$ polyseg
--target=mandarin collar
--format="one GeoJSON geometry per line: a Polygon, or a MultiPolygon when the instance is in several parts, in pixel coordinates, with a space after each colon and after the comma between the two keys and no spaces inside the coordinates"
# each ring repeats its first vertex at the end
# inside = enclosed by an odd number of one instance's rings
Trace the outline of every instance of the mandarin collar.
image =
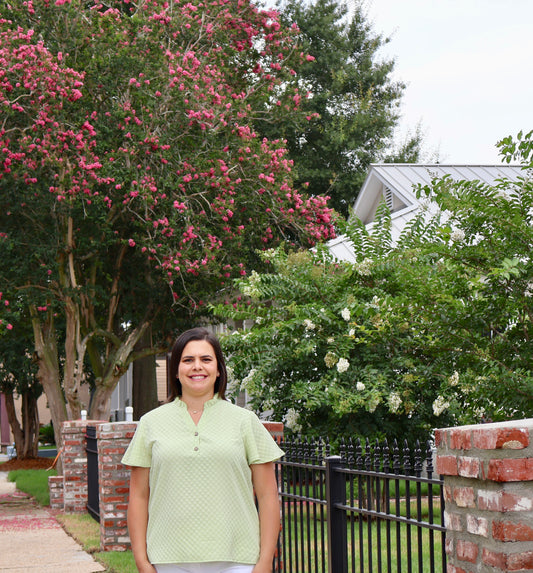
{"type": "MultiPolygon", "coordinates": [[[[219,393],[215,393],[214,397],[204,403],[204,408],[209,408],[213,406],[220,401],[219,393]]],[[[182,401],[180,397],[176,397],[174,402],[181,408],[185,408],[186,410],[187,406],[186,403],[182,401]]]]}

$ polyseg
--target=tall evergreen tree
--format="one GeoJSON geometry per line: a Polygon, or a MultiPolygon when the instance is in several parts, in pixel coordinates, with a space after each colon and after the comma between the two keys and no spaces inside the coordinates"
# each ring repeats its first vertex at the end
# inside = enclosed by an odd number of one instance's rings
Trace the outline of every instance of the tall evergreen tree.
{"type": "MultiPolygon", "coordinates": [[[[399,118],[399,105],[405,86],[391,77],[395,61],[379,58],[379,49],[389,41],[375,32],[365,13],[363,2],[357,0],[353,10],[335,0],[315,0],[309,3],[298,0],[280,0],[278,5],[282,20],[287,26],[296,23],[300,30],[303,51],[312,57],[297,71],[301,81],[301,91],[309,96],[300,103],[308,116],[316,118],[303,129],[287,124],[282,128],[287,139],[290,156],[294,161],[295,185],[302,186],[309,182],[309,192],[314,195],[328,195],[332,198],[330,205],[343,214],[347,215],[371,163],[387,157],[387,161],[394,161],[397,155],[404,162],[417,161],[420,149],[420,134],[415,132],[396,153],[391,154],[392,137],[399,118]]],[[[269,125],[264,130],[270,135],[275,131],[279,137],[279,125],[269,125]]]]}

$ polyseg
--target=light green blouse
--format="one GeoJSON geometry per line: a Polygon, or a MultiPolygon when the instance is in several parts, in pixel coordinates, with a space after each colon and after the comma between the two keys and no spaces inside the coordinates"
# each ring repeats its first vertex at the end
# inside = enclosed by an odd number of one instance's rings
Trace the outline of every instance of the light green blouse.
{"type": "Polygon", "coordinates": [[[284,454],[254,413],[216,397],[206,403],[198,425],[194,424],[184,403],[178,399],[153,410],[142,417],[132,440],[122,460],[125,465],[150,467],[149,520],[147,534],[148,557],[153,564],[222,561],[256,564],[259,554],[259,523],[253,495],[250,465],[274,461],[284,454]]]}

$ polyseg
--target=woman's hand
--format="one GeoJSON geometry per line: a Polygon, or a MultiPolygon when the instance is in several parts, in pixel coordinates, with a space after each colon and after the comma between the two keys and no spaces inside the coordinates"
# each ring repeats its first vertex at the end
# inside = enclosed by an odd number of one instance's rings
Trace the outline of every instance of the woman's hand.
{"type": "Polygon", "coordinates": [[[252,573],[272,573],[272,562],[268,563],[259,561],[254,567],[252,571],[252,573]]]}
{"type": "Polygon", "coordinates": [[[137,568],[139,573],[157,573],[156,569],[155,568],[151,563],[147,562],[146,564],[137,564],[137,568]]]}

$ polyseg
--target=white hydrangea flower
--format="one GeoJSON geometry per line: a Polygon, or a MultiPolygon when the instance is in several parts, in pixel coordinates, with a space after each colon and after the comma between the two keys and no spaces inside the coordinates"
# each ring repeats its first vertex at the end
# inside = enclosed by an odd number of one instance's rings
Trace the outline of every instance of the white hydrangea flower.
{"type": "Polygon", "coordinates": [[[349,336],[354,336],[355,334],[355,329],[350,329],[349,332],[349,336]]]}
{"type": "Polygon", "coordinates": [[[333,344],[335,340],[334,337],[328,337],[327,339],[327,343],[329,344],[333,344]]]}
{"type": "Polygon", "coordinates": [[[233,368],[229,365],[226,366],[227,374],[227,386],[226,391],[228,395],[232,395],[235,392],[239,390],[240,386],[240,382],[235,376],[233,368]]]}
{"type": "Polygon", "coordinates": [[[341,315],[343,319],[347,322],[350,321],[351,315],[350,311],[348,308],[344,308],[341,312],[341,315]]]}
{"type": "Polygon", "coordinates": [[[252,368],[247,375],[243,379],[241,383],[241,389],[246,390],[253,379],[256,373],[256,369],[252,368]]]}
{"type": "Polygon", "coordinates": [[[340,358],[337,363],[337,369],[339,373],[342,373],[347,371],[349,367],[350,364],[348,360],[344,358],[340,358]]]}
{"type": "Polygon", "coordinates": [[[482,418],[486,412],[485,408],[483,407],[477,407],[473,409],[474,413],[477,417],[482,418]]]}
{"type": "Polygon", "coordinates": [[[299,415],[294,408],[290,408],[284,416],[283,420],[286,426],[293,431],[297,432],[301,430],[301,426],[298,421],[299,421],[299,415]]]}
{"type": "Polygon", "coordinates": [[[356,388],[358,391],[362,391],[365,390],[366,387],[364,383],[360,382],[357,382],[356,387],[356,388]]]}
{"type": "Polygon", "coordinates": [[[307,330],[313,330],[317,327],[316,326],[310,319],[305,319],[303,322],[306,331],[307,330]]]}
{"type": "Polygon", "coordinates": [[[457,386],[459,382],[459,374],[457,371],[453,371],[455,372],[450,376],[448,380],[450,385],[453,386],[457,386]]]}
{"type": "Polygon", "coordinates": [[[325,355],[324,359],[325,363],[328,368],[332,368],[337,362],[337,357],[333,352],[329,352],[325,355]]]}
{"type": "Polygon", "coordinates": [[[433,413],[437,416],[438,416],[450,406],[450,402],[446,401],[444,397],[440,396],[438,396],[433,403],[433,413]]]}
{"type": "Polygon", "coordinates": [[[450,239],[454,242],[462,242],[465,238],[465,234],[463,230],[461,229],[457,229],[453,230],[450,236],[450,239]]]}
{"type": "Polygon", "coordinates": [[[355,263],[354,266],[358,273],[363,276],[369,276],[371,273],[372,265],[373,261],[369,258],[365,258],[364,260],[359,263],[355,263]]]}
{"type": "Polygon", "coordinates": [[[381,400],[378,394],[373,394],[375,395],[371,395],[370,400],[368,403],[368,410],[371,414],[375,411],[381,400]]]}
{"type": "Polygon", "coordinates": [[[256,299],[260,298],[261,294],[259,287],[261,281],[261,277],[256,271],[252,271],[252,272],[248,279],[248,284],[244,285],[241,289],[243,295],[256,299]]]}
{"type": "Polygon", "coordinates": [[[400,396],[397,392],[392,392],[389,397],[389,408],[392,413],[396,413],[402,403],[402,400],[400,396]]]}

